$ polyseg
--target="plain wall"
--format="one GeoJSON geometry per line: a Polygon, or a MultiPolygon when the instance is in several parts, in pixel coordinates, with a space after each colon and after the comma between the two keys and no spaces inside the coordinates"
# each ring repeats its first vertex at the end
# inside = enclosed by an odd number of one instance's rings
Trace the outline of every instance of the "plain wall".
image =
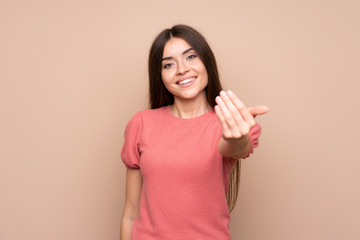
{"type": "Polygon", "coordinates": [[[360,240],[360,190],[359,125],[360,49],[360,1],[325,1],[321,0],[289,1],[282,0],[268,1],[168,1],[92,0],[36,1],[0,0],[0,234],[0,240],[64,240],[118,240],[125,188],[125,168],[120,158],[124,129],[129,118],[136,112],[147,107],[147,57],[150,44],[158,32],[177,23],[190,24],[206,36],[216,55],[223,85],[232,90],[249,106],[267,104],[271,110],[268,114],[257,118],[263,129],[259,147],[251,158],[243,161],[240,194],[230,225],[233,239],[254,240],[304,239],[311,240],[360,240]]]}

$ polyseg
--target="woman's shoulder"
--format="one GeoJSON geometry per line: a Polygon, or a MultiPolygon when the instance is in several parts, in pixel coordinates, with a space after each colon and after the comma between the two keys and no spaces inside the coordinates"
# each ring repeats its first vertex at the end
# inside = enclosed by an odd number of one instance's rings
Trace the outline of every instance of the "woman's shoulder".
{"type": "Polygon", "coordinates": [[[146,119],[150,119],[154,118],[163,117],[167,110],[168,106],[164,106],[156,109],[147,109],[141,110],[137,112],[130,118],[129,122],[138,122],[145,118],[146,119]]]}

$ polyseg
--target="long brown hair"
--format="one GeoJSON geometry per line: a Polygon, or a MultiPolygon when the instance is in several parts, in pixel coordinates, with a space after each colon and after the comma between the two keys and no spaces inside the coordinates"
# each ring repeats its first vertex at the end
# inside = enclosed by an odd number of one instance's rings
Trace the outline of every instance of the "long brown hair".
{"type": "MultiPolygon", "coordinates": [[[[215,99],[219,94],[222,89],[215,57],[209,45],[203,36],[198,31],[191,27],[186,25],[176,25],[171,28],[163,30],[155,39],[150,49],[148,63],[149,85],[149,95],[151,108],[154,109],[173,104],[174,102],[174,96],[168,91],[163,83],[161,75],[162,59],[165,45],[171,38],[176,37],[184,39],[195,51],[202,61],[207,71],[208,79],[208,84],[205,90],[206,90],[207,101],[211,107],[215,107],[216,104],[215,99]]],[[[239,159],[231,172],[229,180],[229,188],[226,194],[229,212],[231,212],[235,205],[237,199],[240,179],[240,161],[239,159]]]]}

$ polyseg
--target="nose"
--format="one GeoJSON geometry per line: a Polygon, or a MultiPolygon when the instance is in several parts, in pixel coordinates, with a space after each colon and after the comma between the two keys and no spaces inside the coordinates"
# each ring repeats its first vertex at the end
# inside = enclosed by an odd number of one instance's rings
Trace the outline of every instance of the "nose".
{"type": "Polygon", "coordinates": [[[185,62],[179,61],[178,66],[178,74],[181,75],[182,75],[189,71],[189,67],[185,62]]]}

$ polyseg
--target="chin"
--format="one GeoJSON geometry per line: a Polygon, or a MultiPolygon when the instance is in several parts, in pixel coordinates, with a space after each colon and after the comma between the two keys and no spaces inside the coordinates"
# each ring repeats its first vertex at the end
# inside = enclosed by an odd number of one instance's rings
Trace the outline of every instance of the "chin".
{"type": "Polygon", "coordinates": [[[186,94],[178,95],[177,98],[185,100],[194,100],[200,97],[201,95],[201,93],[190,93],[186,94]]]}

